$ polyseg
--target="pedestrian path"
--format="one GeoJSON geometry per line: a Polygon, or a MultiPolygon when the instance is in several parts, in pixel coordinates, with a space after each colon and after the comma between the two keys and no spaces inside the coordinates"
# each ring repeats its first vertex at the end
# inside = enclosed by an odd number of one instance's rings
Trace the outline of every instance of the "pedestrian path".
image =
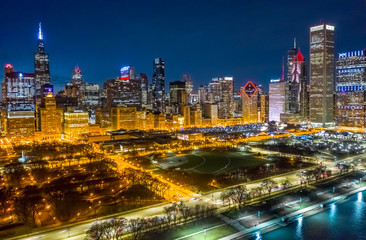
{"type": "Polygon", "coordinates": [[[264,229],[265,229],[279,225],[283,226],[284,225],[280,223],[283,223],[282,219],[286,218],[289,219],[293,219],[299,216],[302,216],[303,213],[308,212],[329,204],[332,204],[338,201],[346,198],[350,195],[352,195],[358,192],[366,190],[366,185],[365,187],[359,188],[342,195],[338,196],[335,197],[322,202],[299,210],[288,214],[282,217],[279,217],[275,219],[262,223],[256,226],[230,235],[220,239],[221,240],[228,240],[237,239],[246,235],[260,231],[264,229]]]}

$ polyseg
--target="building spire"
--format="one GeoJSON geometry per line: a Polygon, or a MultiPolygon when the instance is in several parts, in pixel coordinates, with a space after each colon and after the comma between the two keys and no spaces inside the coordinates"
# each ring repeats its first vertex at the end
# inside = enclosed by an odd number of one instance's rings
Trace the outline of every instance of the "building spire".
{"type": "Polygon", "coordinates": [[[41,21],[39,24],[38,41],[39,40],[43,40],[43,34],[41,25],[41,21]]]}
{"type": "Polygon", "coordinates": [[[282,60],[282,73],[280,81],[283,82],[285,81],[284,72],[284,57],[282,60]]]}
{"type": "Polygon", "coordinates": [[[294,49],[296,49],[296,37],[294,37],[294,49]]]}

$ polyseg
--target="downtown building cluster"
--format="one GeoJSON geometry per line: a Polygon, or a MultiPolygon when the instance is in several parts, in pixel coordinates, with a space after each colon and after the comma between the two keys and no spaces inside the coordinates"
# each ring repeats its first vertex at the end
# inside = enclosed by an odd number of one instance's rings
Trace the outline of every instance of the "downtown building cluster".
{"type": "Polygon", "coordinates": [[[70,82],[66,84],[64,89],[54,94],[50,76],[49,57],[45,50],[42,29],[39,25],[38,48],[34,58],[34,73],[19,72],[10,64],[5,64],[2,86],[1,132],[3,136],[14,138],[58,139],[62,136],[74,138],[104,135],[107,131],[128,130],[139,130],[174,131],[197,127],[207,127],[257,123],[266,123],[270,121],[293,123],[308,123],[318,126],[327,126],[335,124],[339,126],[365,128],[366,120],[365,104],[366,54],[365,50],[335,54],[335,43],[334,26],[323,24],[310,28],[310,53],[308,63],[294,41],[294,47],[288,51],[286,62],[282,67],[282,78],[270,80],[268,94],[261,85],[248,81],[239,91],[235,91],[233,76],[214,77],[208,84],[199,86],[196,93],[191,75],[184,74],[181,80],[169,82],[169,90],[165,90],[165,61],[161,58],[154,59],[152,66],[153,70],[151,84],[147,73],[137,73],[134,66],[123,66],[118,77],[106,80],[102,86],[84,81],[81,70],[77,65],[73,70],[70,82]]]}
{"type": "Polygon", "coordinates": [[[327,24],[321,24],[310,28],[310,60],[308,63],[294,42],[294,47],[288,51],[287,60],[287,68],[286,75],[283,70],[282,78],[271,80],[269,86],[269,121],[277,121],[291,123],[306,123],[315,126],[333,126],[364,129],[366,127],[365,123],[366,113],[364,109],[366,76],[365,69],[366,52],[363,50],[336,54],[335,47],[335,27],[327,24]]]}

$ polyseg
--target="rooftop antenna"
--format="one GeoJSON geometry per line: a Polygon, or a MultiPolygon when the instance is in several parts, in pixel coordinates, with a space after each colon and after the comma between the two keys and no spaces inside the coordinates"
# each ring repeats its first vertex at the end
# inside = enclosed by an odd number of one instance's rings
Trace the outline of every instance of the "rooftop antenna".
{"type": "Polygon", "coordinates": [[[41,25],[41,21],[39,24],[38,41],[39,40],[43,40],[43,34],[41,25]]]}
{"type": "Polygon", "coordinates": [[[294,37],[294,49],[296,49],[296,37],[294,37]]]}

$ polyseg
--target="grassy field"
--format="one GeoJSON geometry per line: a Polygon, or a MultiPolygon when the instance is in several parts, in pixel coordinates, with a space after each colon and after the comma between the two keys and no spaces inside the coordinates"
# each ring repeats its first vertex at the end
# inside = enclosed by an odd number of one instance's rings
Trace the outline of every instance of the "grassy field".
{"type": "Polygon", "coordinates": [[[220,174],[231,171],[235,169],[242,168],[249,168],[259,166],[269,162],[269,160],[251,153],[240,152],[230,151],[194,151],[194,152],[187,154],[183,156],[185,160],[183,164],[179,165],[179,168],[188,171],[190,171],[202,174],[211,174],[215,175],[220,174]]]}

